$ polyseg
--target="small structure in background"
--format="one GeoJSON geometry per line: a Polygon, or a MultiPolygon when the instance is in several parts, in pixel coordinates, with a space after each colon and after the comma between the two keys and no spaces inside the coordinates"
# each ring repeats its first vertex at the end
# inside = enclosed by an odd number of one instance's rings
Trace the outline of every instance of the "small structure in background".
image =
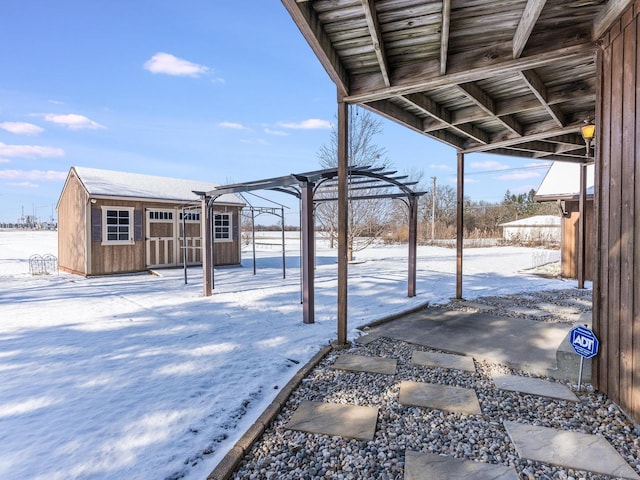
{"type": "Polygon", "coordinates": [[[543,245],[547,246],[552,245],[559,245],[561,240],[561,221],[560,217],[551,215],[539,215],[530,217],[500,224],[503,229],[503,238],[506,242],[527,245],[543,245]]]}
{"type": "MultiPolygon", "coordinates": [[[[539,202],[556,202],[561,216],[561,275],[566,278],[577,278],[578,274],[579,222],[580,163],[554,162],[551,166],[536,193],[534,199],[539,202]]],[[[585,246],[585,279],[593,280],[595,232],[593,220],[594,216],[594,165],[587,165],[586,174],[586,196],[585,217],[586,231],[585,246]]]]}
{"type": "MultiPolygon", "coordinates": [[[[146,271],[152,268],[177,267],[184,264],[197,265],[202,264],[202,246],[200,200],[193,190],[211,190],[219,185],[213,183],[80,167],[71,167],[57,205],[58,217],[58,248],[59,268],[64,271],[88,276],[146,271]]],[[[214,208],[211,237],[214,247],[215,265],[237,265],[241,264],[240,215],[244,202],[234,194],[219,197],[214,208]]]]}

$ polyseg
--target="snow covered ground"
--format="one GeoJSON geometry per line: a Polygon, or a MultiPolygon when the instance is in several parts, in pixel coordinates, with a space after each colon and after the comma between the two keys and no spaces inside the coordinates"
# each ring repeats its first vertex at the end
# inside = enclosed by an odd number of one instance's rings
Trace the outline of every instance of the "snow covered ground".
{"type": "MultiPolygon", "coordinates": [[[[160,271],[158,276],[143,274],[88,278],[66,274],[33,276],[29,272],[29,255],[57,253],[57,232],[0,231],[0,479],[204,479],[301,365],[336,336],[336,252],[318,242],[316,280],[316,324],[302,324],[298,241],[287,242],[287,277],[283,280],[280,247],[263,245],[258,250],[257,275],[253,275],[251,250],[244,251],[243,267],[216,269],[214,296],[202,297],[202,269],[190,268],[185,286],[182,269],[160,271]]],[[[357,262],[349,267],[349,339],[359,335],[356,327],[427,302],[444,304],[455,295],[455,250],[436,247],[418,247],[417,297],[407,298],[407,247],[380,246],[357,253],[357,262]]],[[[521,273],[525,269],[559,259],[559,251],[508,247],[464,250],[464,298],[576,287],[576,283],[521,273]]],[[[277,234],[261,243],[278,243],[277,234]]]]}

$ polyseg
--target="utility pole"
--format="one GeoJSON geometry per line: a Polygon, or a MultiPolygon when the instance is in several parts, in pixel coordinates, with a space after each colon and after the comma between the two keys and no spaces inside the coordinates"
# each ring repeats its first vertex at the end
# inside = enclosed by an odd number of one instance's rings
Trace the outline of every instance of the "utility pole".
{"type": "Polygon", "coordinates": [[[431,236],[431,240],[434,241],[435,239],[435,213],[436,191],[436,177],[434,176],[432,177],[431,177],[433,181],[432,200],[432,215],[431,236]]]}

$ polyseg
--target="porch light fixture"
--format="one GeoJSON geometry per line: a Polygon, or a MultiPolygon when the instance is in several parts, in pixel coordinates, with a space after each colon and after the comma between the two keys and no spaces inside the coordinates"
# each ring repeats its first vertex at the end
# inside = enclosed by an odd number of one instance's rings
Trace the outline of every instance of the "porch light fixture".
{"type": "Polygon", "coordinates": [[[589,150],[591,142],[595,135],[595,125],[589,120],[585,120],[585,124],[581,128],[581,133],[586,145],[586,156],[589,157],[589,150]]]}

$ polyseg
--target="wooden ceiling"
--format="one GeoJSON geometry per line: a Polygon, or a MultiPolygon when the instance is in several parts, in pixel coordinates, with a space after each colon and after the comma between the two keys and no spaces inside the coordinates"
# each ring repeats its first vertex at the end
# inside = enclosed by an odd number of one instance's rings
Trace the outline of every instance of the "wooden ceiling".
{"type": "Polygon", "coordinates": [[[357,104],[466,153],[483,152],[548,160],[585,161],[585,145],[579,131],[584,121],[595,117],[597,40],[632,0],[386,0],[281,0],[347,103],[357,104]]]}

